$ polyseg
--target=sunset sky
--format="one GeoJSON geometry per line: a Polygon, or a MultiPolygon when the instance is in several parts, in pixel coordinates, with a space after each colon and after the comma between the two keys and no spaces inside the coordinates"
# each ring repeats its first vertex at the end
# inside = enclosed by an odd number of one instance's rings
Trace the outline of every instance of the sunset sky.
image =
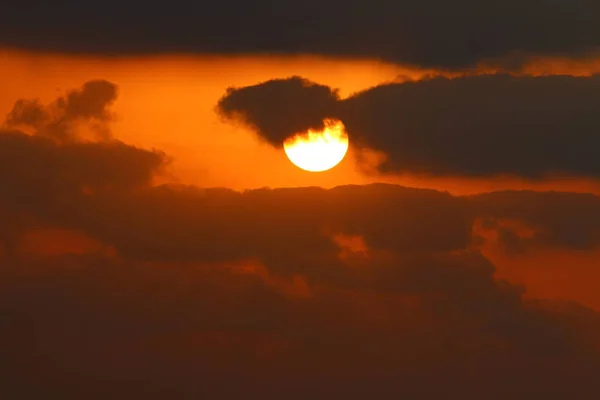
{"type": "MultiPolygon", "coordinates": [[[[246,1],[214,2],[63,2],[32,1],[0,6],[0,396],[9,399],[441,399],[600,399],[600,177],[600,3],[588,0],[420,1],[305,0],[301,2],[246,1]],[[283,145],[329,126],[333,120],[348,138],[349,147],[341,163],[323,172],[308,172],[289,160],[283,145]]],[[[332,150],[311,154],[311,146],[298,157],[336,157],[332,150]]]]}

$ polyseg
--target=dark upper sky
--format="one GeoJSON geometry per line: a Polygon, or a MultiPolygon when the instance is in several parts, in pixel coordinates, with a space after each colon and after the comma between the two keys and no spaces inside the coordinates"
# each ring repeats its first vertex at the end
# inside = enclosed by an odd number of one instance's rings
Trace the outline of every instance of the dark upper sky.
{"type": "Polygon", "coordinates": [[[499,2],[470,0],[374,1],[344,0],[260,1],[133,1],[127,2],[112,0],[89,2],[66,0],[58,2],[36,1],[3,3],[0,7],[0,46],[57,51],[128,55],[132,54],[176,52],[203,53],[306,53],[324,55],[377,58],[389,61],[430,67],[455,68],[467,67],[483,60],[503,58],[502,63],[517,64],[523,55],[558,55],[581,56],[597,48],[600,43],[600,4],[592,0],[508,0],[499,2]]]}

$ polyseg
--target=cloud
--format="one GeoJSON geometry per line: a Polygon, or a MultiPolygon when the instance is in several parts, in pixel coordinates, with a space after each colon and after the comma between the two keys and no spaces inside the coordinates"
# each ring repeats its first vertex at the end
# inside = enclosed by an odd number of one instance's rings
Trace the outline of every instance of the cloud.
{"type": "Polygon", "coordinates": [[[282,148],[284,139],[296,133],[308,131],[308,129],[323,130],[324,126],[323,119],[335,115],[335,109],[339,96],[338,92],[324,85],[320,85],[299,77],[293,77],[288,79],[276,79],[252,86],[240,88],[229,88],[218,104],[217,111],[224,117],[230,120],[237,119],[252,127],[261,131],[270,143],[282,148]],[[244,104],[246,106],[241,109],[240,104],[244,104]]]}
{"type": "Polygon", "coordinates": [[[66,222],[65,215],[76,219],[77,209],[91,193],[124,192],[147,186],[153,178],[169,161],[163,152],[143,150],[109,138],[107,124],[111,118],[109,108],[116,98],[117,89],[115,85],[104,80],[87,81],[80,89],[70,91],[47,106],[43,106],[38,100],[18,100],[0,128],[0,179],[3,183],[0,189],[0,213],[6,217],[0,233],[5,248],[10,252],[16,245],[15,233],[22,233],[21,227],[35,225],[34,219],[51,222],[58,218],[60,225],[66,222]],[[97,123],[94,127],[97,134],[93,141],[85,138],[81,133],[84,124],[97,123]]]}
{"type": "MultiPolygon", "coordinates": [[[[398,394],[430,399],[457,392],[467,398],[576,397],[597,396],[597,372],[600,367],[600,314],[579,304],[525,298],[525,288],[495,279],[495,266],[481,254],[472,228],[477,220],[487,221],[486,229],[532,227],[535,239],[523,245],[586,248],[598,245],[600,197],[567,193],[504,192],[463,197],[437,191],[380,184],[323,188],[262,189],[238,192],[222,188],[207,189],[182,185],[153,185],[152,178],[168,160],[161,152],[140,149],[114,140],[83,141],[78,135],[67,141],[14,130],[0,130],[0,214],[15,217],[0,226],[5,252],[0,252],[0,374],[6,381],[2,391],[12,397],[53,396],[63,398],[238,398],[242,396],[269,398],[360,398],[398,394]],[[44,252],[44,246],[20,246],[29,233],[58,230],[88,238],[83,251],[44,252]]],[[[48,235],[47,246],[56,250],[57,235],[48,235]]]]}
{"type": "Polygon", "coordinates": [[[9,395],[35,397],[43,393],[69,398],[100,398],[127,395],[131,398],[155,398],[192,396],[234,398],[245,392],[247,396],[274,398],[293,390],[290,398],[341,396],[358,399],[370,393],[392,394],[399,393],[434,399],[443,393],[461,393],[469,398],[488,394],[491,399],[524,395],[584,396],[596,394],[595,376],[600,360],[597,344],[599,315],[576,305],[558,306],[523,301],[515,288],[494,282],[489,266],[482,258],[458,258],[451,264],[421,262],[410,274],[385,276],[390,292],[345,291],[323,286],[309,298],[289,299],[256,276],[208,266],[195,267],[170,263],[168,267],[87,255],[1,264],[0,303],[3,327],[0,331],[1,367],[7,380],[4,389],[9,395]]]}
{"type": "MultiPolygon", "coordinates": [[[[468,76],[453,79],[435,78],[412,82],[386,84],[369,89],[337,102],[334,116],[342,120],[354,145],[384,152],[388,158],[379,166],[380,172],[389,173],[407,172],[426,175],[480,177],[507,175],[538,179],[550,174],[596,178],[600,176],[600,167],[594,150],[600,145],[596,133],[600,128],[596,104],[600,104],[600,76],[574,77],[567,76],[521,77],[502,75],[468,76]]],[[[261,136],[274,146],[280,146],[282,139],[298,129],[312,125],[317,115],[312,105],[314,98],[303,106],[285,101],[300,90],[298,77],[277,81],[278,91],[272,91],[270,81],[250,88],[231,89],[219,103],[219,111],[234,120],[236,114],[242,115],[261,136]],[[279,125],[260,124],[274,114],[279,125]],[[293,118],[293,124],[284,124],[288,117],[293,118]],[[257,108],[256,103],[262,104],[265,108],[257,108]]],[[[320,104],[329,98],[323,88],[320,92],[320,104]]]]}
{"type": "Polygon", "coordinates": [[[338,234],[360,236],[368,248],[377,251],[432,253],[465,249],[473,242],[472,227],[476,219],[501,220],[516,220],[533,227],[537,234],[527,240],[530,245],[561,246],[568,248],[594,248],[600,238],[600,201],[597,196],[561,193],[509,192],[469,197],[458,197],[432,190],[404,188],[392,185],[343,186],[328,190],[318,188],[262,189],[241,193],[226,189],[206,189],[182,185],[151,186],[151,181],[168,160],[163,153],[135,148],[120,142],[78,143],[60,144],[45,138],[5,131],[0,137],[0,177],[3,181],[1,205],[16,217],[25,215],[50,225],[83,231],[95,238],[114,247],[122,254],[139,260],[154,261],[236,261],[255,258],[274,264],[294,253],[294,258],[285,262],[289,269],[277,272],[290,275],[295,267],[318,275],[324,272],[311,266],[313,253],[305,257],[307,247],[333,261],[339,250],[334,237],[338,234]]]}
{"type": "Polygon", "coordinates": [[[110,131],[107,124],[112,116],[108,109],[117,98],[117,89],[116,85],[105,80],[93,80],[85,83],[80,89],[69,91],[64,97],[60,97],[51,104],[47,106],[42,105],[38,99],[23,99],[17,100],[6,118],[5,127],[9,129],[30,129],[35,135],[48,137],[58,141],[71,141],[78,139],[79,133],[77,124],[82,122],[95,123],[92,127],[97,138],[105,140],[110,138],[110,131]]]}
{"type": "MultiPolygon", "coordinates": [[[[458,197],[432,190],[406,188],[390,185],[346,186],[329,190],[312,188],[254,190],[241,193],[226,189],[206,189],[181,185],[152,186],[151,182],[169,160],[162,152],[140,149],[114,140],[94,142],[75,140],[63,143],[38,134],[30,135],[17,131],[2,131],[0,135],[0,177],[3,183],[1,204],[12,222],[4,239],[6,247],[14,248],[17,239],[9,231],[17,232],[17,226],[30,226],[36,221],[54,226],[82,231],[102,242],[115,247],[120,254],[139,260],[152,261],[214,261],[225,262],[259,258],[268,265],[288,265],[276,273],[293,275],[299,267],[307,274],[320,275],[324,272],[312,266],[312,253],[305,257],[305,249],[309,248],[339,266],[336,235],[359,236],[368,249],[378,252],[434,253],[466,249],[474,241],[472,226],[479,218],[497,223],[489,229],[498,229],[497,221],[514,220],[532,228],[536,233],[526,239],[512,238],[513,244],[525,241],[528,246],[556,246],[568,248],[590,249],[597,246],[600,235],[600,202],[596,196],[564,193],[504,192],[472,197],[458,197]],[[295,253],[294,259],[281,263],[295,253]]],[[[87,99],[90,104],[105,104],[106,96],[98,95],[97,99],[87,99]]],[[[94,115],[107,115],[106,106],[95,107],[94,115]]],[[[509,240],[510,232],[505,229],[504,234],[509,240]]],[[[91,115],[84,111],[76,115],[91,115]]]]}
{"type": "Polygon", "coordinates": [[[188,0],[180,0],[172,3],[151,5],[137,1],[124,5],[114,0],[110,0],[83,8],[74,0],[69,0],[54,8],[38,2],[32,7],[13,5],[0,15],[0,45],[36,50],[114,55],[169,53],[264,54],[309,54],[378,59],[400,63],[447,69],[470,67],[486,59],[501,65],[516,66],[529,56],[552,55],[582,56],[597,49],[600,44],[600,9],[596,3],[584,0],[531,0],[524,4],[518,0],[508,0],[498,4],[473,0],[458,0],[451,3],[442,0],[412,1],[374,1],[366,4],[357,0],[307,0],[291,5],[267,1],[220,3],[211,4],[210,12],[188,0]],[[117,8],[124,10],[117,17],[113,11],[117,8]]]}
{"type": "Polygon", "coordinates": [[[473,196],[471,200],[477,210],[477,214],[483,218],[491,218],[489,228],[501,229],[507,240],[513,240],[513,246],[533,246],[560,247],[583,250],[597,247],[600,243],[600,197],[589,194],[561,193],[556,192],[506,191],[473,196]],[[521,226],[513,224],[503,224],[502,221],[519,221],[521,226]],[[513,236],[524,228],[527,232],[521,237],[513,236]]]}

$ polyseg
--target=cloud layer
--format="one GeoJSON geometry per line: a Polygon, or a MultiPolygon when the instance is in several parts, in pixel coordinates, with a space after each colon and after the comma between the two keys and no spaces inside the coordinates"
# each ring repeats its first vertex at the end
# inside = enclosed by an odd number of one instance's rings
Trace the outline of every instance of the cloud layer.
{"type": "Polygon", "coordinates": [[[297,77],[270,81],[247,87],[229,89],[218,105],[217,110],[228,119],[244,121],[273,146],[280,147],[286,137],[316,126],[319,118],[336,117],[342,120],[354,145],[380,151],[388,157],[379,167],[380,172],[403,172],[439,176],[485,177],[507,175],[536,179],[549,175],[562,175],[598,178],[600,171],[596,150],[600,145],[598,134],[600,130],[600,77],[575,77],[567,76],[521,77],[505,75],[485,75],[454,78],[435,78],[412,82],[384,84],[355,94],[347,99],[334,101],[335,91],[297,77]]]}
{"type": "MultiPolygon", "coordinates": [[[[317,188],[263,189],[244,192],[179,185],[152,185],[152,179],[168,161],[164,154],[101,137],[89,141],[72,130],[68,139],[46,132],[49,111],[32,100],[18,102],[7,123],[26,122],[30,131],[0,129],[0,215],[4,217],[0,230],[0,375],[4,378],[3,391],[11,397],[105,398],[110,397],[147,398],[358,398],[400,395],[430,399],[453,393],[468,398],[584,398],[600,394],[596,381],[600,360],[600,314],[579,304],[526,298],[524,288],[494,279],[495,266],[478,252],[482,239],[473,228],[478,223],[521,252],[536,247],[588,250],[600,245],[600,197],[569,193],[501,192],[461,198],[437,191],[387,185],[343,186],[328,190],[317,188]],[[58,231],[82,238],[70,241],[71,249],[58,252],[58,231]],[[44,237],[50,253],[41,246],[24,246],[34,232],[44,237]],[[22,113],[19,104],[36,104],[22,113]],[[86,248],[73,248],[84,240],[86,248]]],[[[85,123],[107,114],[114,96],[103,90],[89,91],[90,82],[76,92],[91,106],[59,107],[65,117],[70,109],[85,123]]],[[[321,87],[309,88],[330,98],[335,95],[321,87]]],[[[55,104],[80,104],[72,98],[55,104]]]]}
{"type": "Polygon", "coordinates": [[[0,45],[40,50],[107,54],[176,53],[263,54],[268,53],[291,54],[312,54],[380,59],[429,67],[460,68],[474,65],[483,60],[501,60],[496,63],[511,66],[518,65],[526,56],[553,55],[581,56],[597,49],[600,44],[600,9],[596,2],[584,0],[531,0],[526,3],[516,0],[508,0],[501,3],[461,0],[449,3],[443,0],[409,1],[376,1],[306,0],[292,5],[267,1],[212,3],[208,6],[187,0],[179,0],[166,3],[129,2],[125,4],[112,0],[81,6],[77,1],[69,0],[52,7],[38,0],[26,5],[10,4],[0,16],[0,45]]]}

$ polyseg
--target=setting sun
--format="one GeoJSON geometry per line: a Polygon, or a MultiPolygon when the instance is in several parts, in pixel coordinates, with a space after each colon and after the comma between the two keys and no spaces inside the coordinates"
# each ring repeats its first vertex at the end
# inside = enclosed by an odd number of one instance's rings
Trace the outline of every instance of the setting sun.
{"type": "Polygon", "coordinates": [[[302,169],[312,172],[319,172],[328,170],[334,167],[341,162],[347,152],[349,145],[348,136],[341,121],[332,119],[328,119],[324,121],[325,128],[321,131],[316,131],[310,130],[306,133],[297,135],[289,139],[284,142],[284,149],[286,154],[292,163],[302,169]]]}

